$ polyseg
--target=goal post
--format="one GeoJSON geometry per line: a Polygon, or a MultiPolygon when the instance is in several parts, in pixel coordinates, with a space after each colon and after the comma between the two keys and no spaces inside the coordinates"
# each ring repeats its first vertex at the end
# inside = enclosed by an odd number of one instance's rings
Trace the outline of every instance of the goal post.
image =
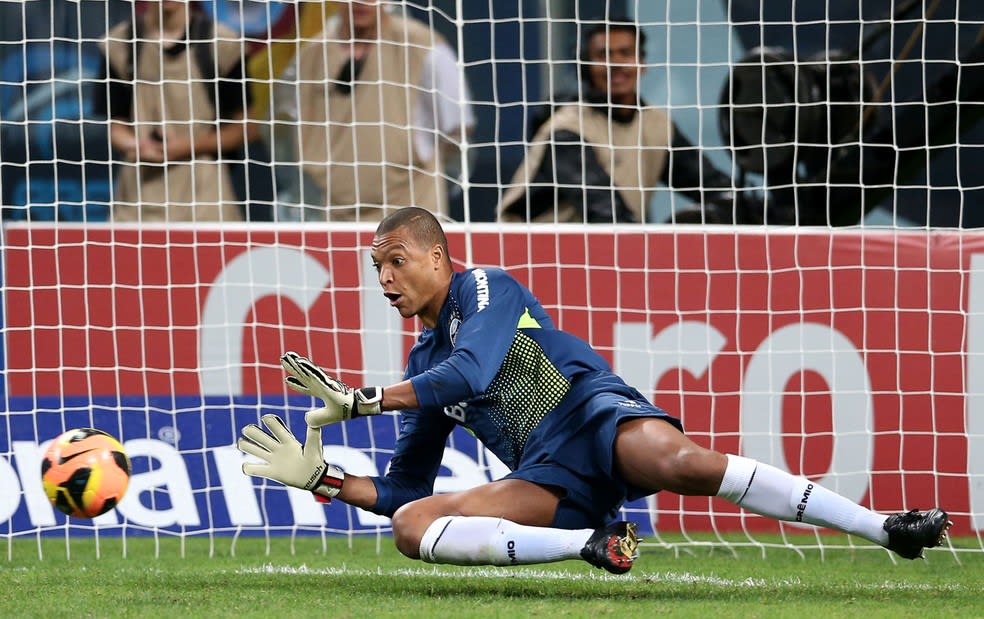
{"type": "MultiPolygon", "coordinates": [[[[417,325],[387,315],[365,257],[372,230],[364,226],[168,227],[10,225],[5,229],[5,408],[0,476],[9,492],[0,507],[5,537],[76,534],[169,535],[387,534],[388,520],[340,505],[323,507],[304,494],[242,476],[242,455],[233,447],[240,428],[268,412],[281,413],[298,432],[310,400],[286,393],[277,359],[284,350],[302,350],[350,383],[397,376],[417,325]],[[66,520],[45,502],[38,475],[42,444],[68,427],[96,426],[122,438],[135,465],[130,491],[117,509],[91,523],[66,520]]],[[[489,224],[449,225],[452,255],[460,255],[469,236],[477,264],[504,267],[536,291],[560,326],[590,341],[626,380],[680,416],[694,440],[724,452],[740,452],[818,481],[854,500],[886,512],[939,503],[950,510],[958,537],[978,531],[982,498],[970,374],[977,365],[982,236],[954,234],[948,238],[924,233],[667,229],[617,231],[569,227],[508,230],[489,224]]],[[[802,528],[744,514],[719,499],[685,498],[663,493],[627,506],[627,515],[657,537],[682,533],[701,541],[710,532],[733,544],[766,544],[780,530],[785,543],[839,547],[845,540],[825,535],[804,537],[802,528]]],[[[326,455],[358,475],[384,472],[399,428],[394,414],[326,428],[326,455]]],[[[436,489],[462,489],[503,476],[505,467],[463,431],[454,432],[436,489]]]]}
{"type": "MultiPolygon", "coordinates": [[[[535,292],[559,327],[585,339],[631,384],[681,420],[694,441],[720,451],[743,454],[811,479],[879,512],[942,506],[952,515],[953,552],[984,552],[984,402],[978,383],[984,366],[984,234],[962,228],[980,225],[973,200],[979,187],[962,166],[975,161],[973,109],[959,103],[976,97],[981,10],[966,3],[941,8],[902,3],[887,13],[874,13],[870,3],[820,3],[779,14],[769,3],[648,1],[479,3],[434,0],[381,4],[433,29],[453,58],[448,76],[468,85],[452,97],[433,83],[412,93],[440,94],[425,122],[410,112],[404,124],[379,121],[379,132],[441,147],[448,142],[454,166],[387,165],[352,148],[349,170],[387,169],[381,191],[409,170],[440,181],[447,203],[449,243],[455,267],[502,267],[535,292]],[[535,136],[545,113],[590,95],[585,91],[586,32],[612,32],[620,14],[646,34],[642,97],[673,123],[656,161],[666,166],[646,184],[640,151],[580,139],[580,152],[610,174],[606,185],[548,186],[548,196],[638,193],[642,223],[496,222],[497,207],[509,190],[545,183],[516,173],[528,152],[557,152],[563,141],[535,136]],[[732,214],[737,225],[692,225],[703,203],[732,214]],[[470,132],[450,131],[435,115],[468,107],[470,132]],[[626,185],[611,167],[628,158],[640,174],[626,185]],[[729,185],[708,187],[702,156],[729,185]],[[689,142],[669,148],[673,131],[689,142]]],[[[322,191],[297,143],[328,127],[299,121],[281,98],[302,93],[292,58],[348,5],[343,2],[199,2],[194,5],[235,34],[248,61],[244,87],[253,90],[250,140],[238,155],[223,154],[246,221],[113,222],[114,157],[108,121],[90,103],[109,84],[98,46],[108,28],[157,4],[114,1],[0,2],[0,189],[3,209],[0,464],[0,536],[9,557],[20,540],[89,538],[142,537],[207,538],[224,549],[241,536],[389,536],[389,519],[339,503],[322,506],[305,493],[245,476],[235,441],[244,425],[276,412],[297,432],[312,401],[286,390],[278,357],[287,349],[304,353],[349,384],[388,384],[399,379],[421,324],[400,318],[380,295],[368,254],[374,223],[325,220],[322,191]],[[39,478],[45,443],[68,428],[95,426],[121,439],[134,463],[130,489],[119,507],[92,521],[67,519],[48,503],[39,478]]],[[[624,516],[638,523],[647,543],[684,548],[702,545],[875,550],[865,541],[746,514],[723,500],[660,494],[625,505],[624,516]]],[[[384,475],[400,429],[397,413],[325,428],[325,457],[355,474],[384,475]]],[[[507,468],[460,427],[449,438],[435,492],[461,490],[505,476],[507,468]]],[[[307,82],[337,87],[338,75],[307,82]]],[[[382,85],[354,77],[348,88],[382,85]]]]}

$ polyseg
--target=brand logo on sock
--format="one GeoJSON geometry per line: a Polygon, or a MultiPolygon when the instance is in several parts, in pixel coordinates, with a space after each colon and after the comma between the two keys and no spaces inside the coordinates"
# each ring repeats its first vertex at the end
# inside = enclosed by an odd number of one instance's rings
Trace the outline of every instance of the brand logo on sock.
{"type": "Polygon", "coordinates": [[[802,498],[800,502],[797,506],[797,511],[795,519],[797,522],[801,522],[803,517],[804,512],[806,508],[808,500],[812,492],[814,486],[812,483],[807,485],[802,498]]]}
{"type": "Polygon", "coordinates": [[[507,541],[507,555],[509,558],[511,564],[516,564],[517,562],[515,546],[515,542],[512,540],[507,541]]]}

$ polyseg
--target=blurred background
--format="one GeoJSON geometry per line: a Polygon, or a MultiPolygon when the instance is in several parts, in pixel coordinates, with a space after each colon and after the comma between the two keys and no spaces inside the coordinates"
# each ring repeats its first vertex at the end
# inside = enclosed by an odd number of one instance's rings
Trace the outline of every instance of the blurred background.
{"type": "MultiPolygon", "coordinates": [[[[912,227],[984,227],[984,212],[975,202],[981,195],[982,139],[984,2],[885,0],[781,2],[762,0],[607,0],[496,0],[473,2],[407,0],[415,15],[440,31],[458,51],[473,98],[476,123],[469,150],[469,192],[452,192],[451,216],[466,221],[493,221],[501,189],[522,160],[531,120],[543,106],[576,91],[576,49],[583,25],[615,15],[634,17],[646,30],[648,41],[644,96],[649,103],[664,107],[688,138],[743,186],[796,215],[798,223],[821,225],[894,225],[912,227]]],[[[119,0],[30,0],[26,2],[0,1],[0,192],[5,220],[106,221],[108,214],[110,157],[105,119],[93,113],[94,90],[106,87],[97,44],[109,25],[131,17],[142,3],[119,0]]],[[[250,55],[295,32],[304,2],[213,1],[197,3],[214,18],[244,34],[250,55]]],[[[248,202],[271,206],[283,190],[272,161],[276,147],[247,149],[233,171],[239,191],[248,202]]],[[[659,189],[650,209],[656,221],[687,205],[685,198],[659,189]]],[[[253,219],[275,218],[276,209],[266,209],[253,219]]]]}

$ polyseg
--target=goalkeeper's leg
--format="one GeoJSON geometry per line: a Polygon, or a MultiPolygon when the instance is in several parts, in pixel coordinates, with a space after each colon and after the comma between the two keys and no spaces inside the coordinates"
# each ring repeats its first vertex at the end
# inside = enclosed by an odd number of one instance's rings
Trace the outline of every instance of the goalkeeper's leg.
{"type": "Polygon", "coordinates": [[[561,529],[552,527],[561,492],[520,479],[506,479],[483,485],[467,491],[433,496],[410,503],[399,509],[393,517],[394,538],[398,549],[408,557],[421,559],[427,562],[460,565],[493,565],[500,566],[543,563],[581,558],[615,573],[628,572],[635,557],[636,543],[634,526],[619,522],[600,529],[561,529]]]}
{"type": "Polygon", "coordinates": [[[640,418],[619,425],[616,442],[616,464],[623,479],[640,488],[671,490],[677,494],[719,496],[751,512],[780,520],[803,522],[859,536],[895,551],[903,557],[912,559],[922,554],[922,549],[940,545],[950,524],[944,511],[936,509],[921,514],[917,512],[890,516],[872,511],[802,476],[796,476],[772,466],[744,457],[723,454],[700,447],[668,423],[656,418],[640,418]]]}

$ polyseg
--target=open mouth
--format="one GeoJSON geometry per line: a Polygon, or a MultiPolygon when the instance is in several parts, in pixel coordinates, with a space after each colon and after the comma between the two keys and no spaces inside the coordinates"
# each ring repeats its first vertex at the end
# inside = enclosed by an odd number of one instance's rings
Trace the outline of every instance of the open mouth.
{"type": "Polygon", "coordinates": [[[392,292],[384,292],[384,296],[390,301],[390,305],[393,306],[397,304],[402,297],[402,295],[398,293],[392,292]]]}

